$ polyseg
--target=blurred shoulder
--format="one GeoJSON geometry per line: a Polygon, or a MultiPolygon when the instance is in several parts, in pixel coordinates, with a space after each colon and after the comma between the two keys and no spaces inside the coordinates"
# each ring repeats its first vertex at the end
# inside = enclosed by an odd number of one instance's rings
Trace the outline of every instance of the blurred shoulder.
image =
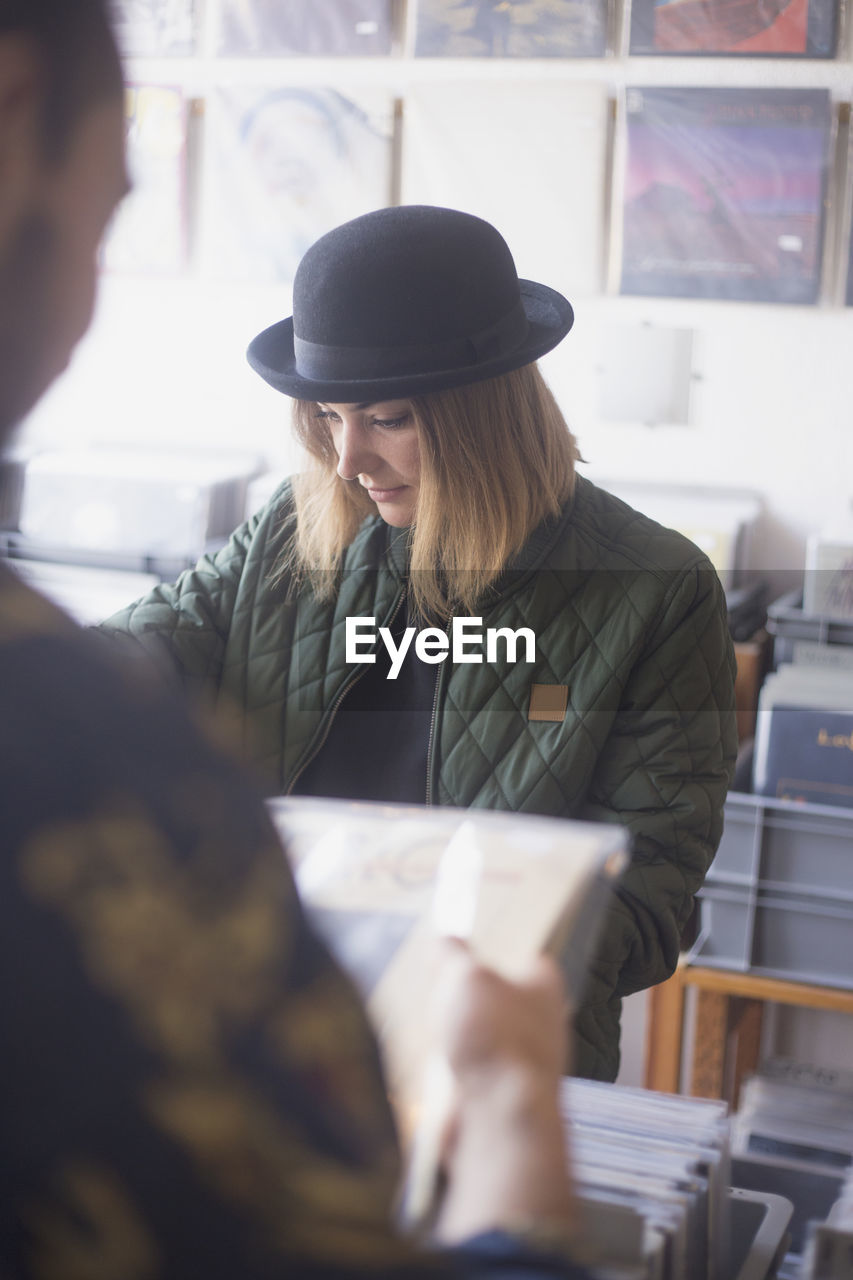
{"type": "Polygon", "coordinates": [[[584,477],[578,475],[572,508],[571,527],[576,537],[605,568],[632,568],[670,575],[681,570],[695,569],[716,572],[707,556],[696,544],[676,530],[663,525],[584,477]]]}

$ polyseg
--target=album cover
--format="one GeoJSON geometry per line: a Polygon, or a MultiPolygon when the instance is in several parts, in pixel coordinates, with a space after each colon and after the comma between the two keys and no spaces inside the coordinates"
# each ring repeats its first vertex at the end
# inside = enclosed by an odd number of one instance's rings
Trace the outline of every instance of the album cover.
{"type": "Polygon", "coordinates": [[[206,274],[271,282],[292,280],[301,257],[317,238],[342,222],[391,203],[392,142],[394,123],[393,101],[387,93],[360,88],[345,96],[332,90],[296,87],[272,88],[237,86],[218,89],[209,100],[205,186],[202,207],[202,258],[206,274]]]}
{"type": "Polygon", "coordinates": [[[767,56],[826,58],[834,56],[837,30],[838,0],[633,0],[631,8],[629,53],[634,54],[679,54],[767,56]]]}
{"type": "Polygon", "coordinates": [[[127,137],[127,166],[132,185],[130,193],[123,201],[109,230],[101,254],[102,264],[106,270],[149,274],[169,274],[181,271],[186,264],[186,161],[187,105],[180,89],[158,86],[128,86],[125,97],[127,137]]]}
{"type": "Polygon", "coordinates": [[[601,292],[603,282],[605,207],[604,201],[608,134],[608,94],[605,85],[548,80],[532,96],[527,83],[480,83],[472,94],[469,80],[411,84],[405,99],[405,144],[402,157],[402,202],[454,206],[491,221],[508,241],[521,277],[546,281],[572,299],[601,292]],[[542,186],[542,174],[547,174],[547,199],[530,198],[542,186]],[[585,173],[584,184],[577,183],[577,172],[585,173]]]}
{"type": "Polygon", "coordinates": [[[824,228],[824,209],[834,123],[829,92],[818,89],[631,88],[627,89],[621,237],[621,292],[627,294],[813,304],[819,296],[824,228]]]}
{"type": "Polygon", "coordinates": [[[291,55],[326,56],[349,55],[356,56],[385,55],[390,52],[392,36],[392,0],[296,0],[221,0],[219,52],[229,55],[291,55]]]}
{"type": "Polygon", "coordinates": [[[362,992],[385,1053],[392,1093],[404,1135],[417,1120],[431,1038],[422,1012],[429,993],[436,936],[464,937],[479,960],[510,979],[525,971],[534,956],[547,949],[558,959],[573,1000],[579,999],[609,899],[629,856],[625,828],[605,824],[563,821],[535,816],[301,797],[271,800],[270,812],[287,849],[303,902],[314,924],[362,992]]]}
{"type": "Polygon", "coordinates": [[[766,678],[759,698],[753,771],[753,788],[756,793],[785,799],[849,807],[853,806],[853,678],[846,671],[784,663],[766,678]]]}
{"type": "Polygon", "coordinates": [[[776,704],[770,709],[764,730],[767,735],[763,772],[758,789],[763,794],[793,801],[853,807],[853,711],[828,711],[797,705],[776,704]]]}
{"type": "Polygon", "coordinates": [[[415,56],[454,57],[601,57],[607,52],[607,0],[419,0],[416,13],[415,56]]]}
{"type": "Polygon", "coordinates": [[[112,0],[113,23],[119,45],[125,57],[189,56],[195,51],[195,32],[196,0],[112,0]]]}

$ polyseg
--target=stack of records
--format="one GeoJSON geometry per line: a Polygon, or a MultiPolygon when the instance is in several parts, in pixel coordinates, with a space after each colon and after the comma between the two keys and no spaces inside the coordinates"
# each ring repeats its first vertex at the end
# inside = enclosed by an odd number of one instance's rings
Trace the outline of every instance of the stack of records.
{"type": "Polygon", "coordinates": [[[760,694],[756,726],[753,789],[758,794],[795,801],[853,808],[853,671],[796,664],[785,664],[766,678],[760,694]]]}
{"type": "Polygon", "coordinates": [[[853,1072],[813,1066],[778,1058],[763,1065],[759,1074],[747,1082],[741,1095],[741,1105],[732,1123],[732,1152],[801,1179],[805,1200],[817,1177],[832,1186],[831,1178],[840,1177],[838,1197],[823,1222],[823,1212],[805,1228],[805,1243],[801,1259],[792,1253],[778,1275],[803,1280],[849,1280],[853,1274],[853,1072]]]}
{"type": "Polygon", "coordinates": [[[640,1277],[658,1280],[721,1280],[729,1275],[729,1126],[726,1103],[651,1092],[572,1078],[564,1083],[563,1096],[567,1133],[585,1233],[584,1254],[599,1275],[618,1280],[640,1277]]]}
{"type": "Polygon", "coordinates": [[[853,1169],[853,1071],[815,1068],[783,1059],[769,1061],[743,1088],[740,1107],[732,1122],[732,1150],[734,1154],[772,1156],[774,1160],[806,1169],[837,1173],[853,1169]]]}

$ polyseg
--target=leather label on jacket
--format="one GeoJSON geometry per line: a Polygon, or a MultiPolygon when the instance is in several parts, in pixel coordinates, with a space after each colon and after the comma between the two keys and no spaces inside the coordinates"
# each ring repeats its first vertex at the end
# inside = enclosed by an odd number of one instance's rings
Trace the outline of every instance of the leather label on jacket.
{"type": "Polygon", "coordinates": [[[568,686],[563,684],[545,684],[533,683],[531,687],[528,715],[528,721],[551,721],[560,722],[565,719],[568,703],[568,686]]]}

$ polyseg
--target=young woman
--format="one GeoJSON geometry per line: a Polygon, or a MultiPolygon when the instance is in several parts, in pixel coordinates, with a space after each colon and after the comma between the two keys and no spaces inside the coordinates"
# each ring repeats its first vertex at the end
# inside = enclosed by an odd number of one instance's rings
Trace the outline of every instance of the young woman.
{"type": "Polygon", "coordinates": [[[322,237],[303,258],[294,285],[294,315],[258,335],[249,348],[249,363],[272,385],[295,400],[295,426],[311,464],[235,535],[226,549],[109,621],[110,629],[162,637],[188,682],[237,707],[248,755],[266,770],[271,790],[512,810],[626,824],[633,834],[634,860],[613,902],[584,1005],[577,1016],[577,1072],[611,1080],[617,1072],[620,997],[664,979],[676,964],[682,930],[717,844],[736,750],[732,653],[721,586],[707,558],[687,540],[649,520],[576,474],[577,447],[534,362],[567,334],[574,318],[567,299],[545,285],[519,279],[509,249],[490,224],[455,210],[405,205],[364,215],[322,237]]]}

